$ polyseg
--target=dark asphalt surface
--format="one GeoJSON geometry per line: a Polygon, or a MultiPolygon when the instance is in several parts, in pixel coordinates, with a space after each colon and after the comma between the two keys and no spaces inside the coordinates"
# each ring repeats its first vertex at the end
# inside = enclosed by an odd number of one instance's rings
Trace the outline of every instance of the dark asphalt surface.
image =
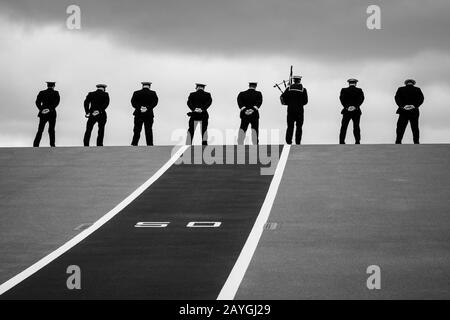
{"type": "Polygon", "coordinates": [[[81,231],[73,230],[82,224],[94,222],[113,208],[156,172],[160,167],[170,159],[172,147],[137,148],[133,147],[106,147],[102,148],[0,148],[0,284],[9,279],[59,247],[81,231]]]}
{"type": "MultiPolygon", "coordinates": [[[[0,297],[2,299],[198,299],[215,299],[226,280],[248,236],[265,198],[272,176],[260,174],[261,165],[206,165],[182,164],[173,166],[140,196],[120,213],[89,237],[48,265],[0,297]],[[82,273],[82,290],[68,290],[66,286],[66,268],[71,265],[79,265],[82,273]],[[194,221],[215,221],[223,223],[220,228],[186,228],[187,223],[194,221]],[[167,228],[134,228],[137,222],[172,222],[167,228]]],[[[281,148],[276,147],[278,153],[281,148]]]]}
{"type": "Polygon", "coordinates": [[[368,145],[348,146],[293,146],[269,221],[278,223],[277,229],[265,231],[236,297],[238,299],[450,299],[450,145],[444,145],[368,145]],[[381,290],[369,291],[366,286],[366,268],[371,265],[378,265],[381,269],[381,290]]]}
{"type": "MultiPolygon", "coordinates": [[[[450,173],[449,169],[450,145],[366,145],[348,146],[293,146],[269,221],[277,224],[276,230],[265,230],[236,298],[248,299],[450,299],[450,173]],[[382,290],[370,291],[366,286],[368,265],[378,265],[381,269],[382,290]]],[[[62,299],[114,298],[159,299],[215,299],[235,262],[262,204],[272,176],[261,176],[260,165],[184,165],[174,166],[125,210],[84,241],[1,298],[62,299]],[[73,264],[80,265],[82,272],[82,291],[69,291],[66,287],[66,267],[73,264]],[[186,229],[188,221],[222,221],[221,229],[186,229]],[[135,229],[134,224],[141,221],[172,222],[166,229],[135,229]]],[[[1,192],[0,215],[0,276],[4,281],[56,248],[75,235],[74,226],[86,222],[93,222],[112,208],[147,179],[169,159],[171,148],[156,148],[149,149],[107,148],[101,149],[0,149],[0,188],[1,192]]]]}

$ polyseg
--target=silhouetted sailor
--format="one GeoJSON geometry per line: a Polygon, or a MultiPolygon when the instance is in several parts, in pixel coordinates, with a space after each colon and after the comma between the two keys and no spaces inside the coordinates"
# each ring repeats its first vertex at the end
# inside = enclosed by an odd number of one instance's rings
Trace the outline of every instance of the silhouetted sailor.
{"type": "Polygon", "coordinates": [[[143,87],[140,91],[135,91],[130,102],[135,110],[133,114],[135,116],[134,121],[134,133],[132,141],[132,146],[137,146],[139,142],[142,129],[143,124],[145,128],[145,133],[147,146],[153,146],[153,133],[152,128],[154,120],[154,114],[153,109],[157,106],[158,102],[158,97],[155,91],[151,90],[151,82],[142,82],[143,87]]]}
{"type": "Polygon", "coordinates": [[[286,143],[291,145],[294,131],[294,125],[296,125],[296,131],[295,140],[296,144],[301,144],[302,134],[302,128],[304,120],[304,107],[308,102],[308,96],[306,88],[305,89],[301,83],[302,76],[293,76],[293,84],[289,86],[281,96],[281,99],[284,105],[287,105],[287,120],[286,143]]]}
{"type": "Polygon", "coordinates": [[[348,126],[350,121],[353,121],[353,131],[355,139],[355,144],[360,144],[361,137],[360,130],[360,120],[362,112],[360,108],[364,101],[365,97],[362,89],[358,88],[357,87],[358,80],[354,79],[348,79],[349,86],[341,90],[340,96],[340,100],[343,107],[341,114],[343,115],[342,122],[339,139],[341,144],[345,144],[345,140],[348,126]]]}
{"type": "Polygon", "coordinates": [[[199,124],[201,125],[202,139],[202,144],[207,146],[207,131],[209,115],[207,111],[212,103],[212,98],[210,93],[204,91],[206,85],[202,84],[196,84],[196,91],[191,93],[188,99],[187,104],[191,111],[187,114],[190,116],[188,133],[187,140],[187,144],[192,144],[193,139],[196,126],[199,124]]]}
{"type": "Polygon", "coordinates": [[[240,93],[237,98],[237,102],[240,110],[241,123],[238,136],[238,144],[244,144],[245,136],[247,130],[250,124],[251,125],[252,131],[252,140],[253,144],[259,144],[259,110],[263,102],[263,97],[261,92],[256,90],[257,86],[257,82],[249,82],[249,89],[240,93]]]}
{"type": "Polygon", "coordinates": [[[48,122],[48,129],[50,144],[51,147],[55,147],[55,128],[57,115],[56,110],[60,102],[60,97],[59,92],[55,90],[55,82],[47,82],[47,89],[39,92],[36,101],[36,105],[39,110],[38,116],[39,120],[38,130],[34,140],[33,147],[39,147],[39,146],[46,123],[48,122]]]}
{"type": "Polygon", "coordinates": [[[89,146],[90,139],[93,128],[96,123],[98,124],[98,129],[97,146],[103,146],[103,142],[105,126],[107,121],[107,115],[106,110],[109,105],[110,101],[109,95],[106,91],[107,86],[103,84],[99,84],[96,91],[90,92],[87,96],[84,102],[85,115],[88,119],[86,127],[86,131],[84,137],[84,146],[89,146]]]}
{"type": "Polygon", "coordinates": [[[424,103],[424,96],[420,88],[415,87],[416,81],[412,79],[405,80],[405,86],[398,89],[395,98],[396,103],[398,106],[397,114],[399,114],[396,133],[397,133],[396,144],[401,144],[408,122],[410,123],[413,135],[414,144],[420,144],[419,118],[420,114],[419,108],[424,103]]]}

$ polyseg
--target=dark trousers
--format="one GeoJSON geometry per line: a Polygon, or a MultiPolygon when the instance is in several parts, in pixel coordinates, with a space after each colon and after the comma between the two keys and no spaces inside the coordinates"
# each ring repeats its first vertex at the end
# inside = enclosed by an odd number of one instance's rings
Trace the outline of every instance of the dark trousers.
{"type": "Polygon", "coordinates": [[[149,117],[147,117],[135,116],[134,122],[134,126],[133,133],[134,131],[132,142],[132,146],[138,146],[142,129],[143,124],[145,128],[145,134],[147,146],[152,146],[153,144],[153,133],[152,129],[153,123],[153,118],[149,117]]]}
{"type": "Polygon", "coordinates": [[[103,143],[105,127],[107,120],[107,115],[105,114],[101,114],[99,115],[90,117],[87,122],[86,129],[83,142],[84,142],[84,146],[89,146],[91,134],[94,126],[97,122],[98,126],[97,146],[103,146],[103,143]]]}
{"type": "Polygon", "coordinates": [[[401,112],[398,119],[396,132],[397,134],[396,140],[396,144],[401,144],[403,139],[404,134],[409,121],[411,127],[413,138],[414,144],[420,144],[419,118],[420,114],[419,111],[404,111],[406,112],[401,112]]]}
{"type": "Polygon", "coordinates": [[[292,144],[292,140],[294,131],[294,126],[296,126],[296,130],[295,139],[296,144],[301,144],[302,134],[302,128],[304,121],[304,112],[302,111],[303,112],[293,113],[289,113],[288,111],[287,120],[286,141],[287,144],[292,144]]]}
{"type": "Polygon", "coordinates": [[[255,145],[259,144],[259,118],[255,117],[245,117],[245,116],[241,118],[241,123],[238,136],[238,144],[243,146],[245,138],[245,135],[248,129],[249,125],[251,125],[252,131],[252,143],[255,145]]]}
{"type": "Polygon", "coordinates": [[[38,127],[38,130],[34,140],[33,146],[35,147],[39,147],[43,132],[45,128],[46,123],[48,122],[48,129],[50,144],[51,147],[55,147],[55,132],[56,120],[57,116],[56,112],[55,112],[45,115],[41,115],[38,127]]]}
{"type": "Polygon", "coordinates": [[[351,120],[352,122],[353,120],[353,133],[355,138],[355,142],[356,144],[360,144],[361,137],[360,128],[360,123],[361,113],[357,111],[353,111],[351,112],[347,112],[343,114],[339,140],[340,140],[340,144],[345,144],[346,135],[348,126],[351,120]]]}
{"type": "Polygon", "coordinates": [[[208,121],[208,117],[192,117],[192,115],[189,121],[189,127],[188,131],[186,144],[191,146],[193,139],[194,135],[196,126],[200,124],[201,125],[202,139],[202,143],[203,145],[207,145],[208,136],[207,135],[208,121]]]}

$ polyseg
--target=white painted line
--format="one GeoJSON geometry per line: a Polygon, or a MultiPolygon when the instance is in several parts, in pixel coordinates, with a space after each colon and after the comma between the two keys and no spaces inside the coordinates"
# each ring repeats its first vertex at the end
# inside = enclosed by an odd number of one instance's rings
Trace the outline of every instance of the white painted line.
{"type": "Polygon", "coordinates": [[[0,296],[38,271],[81,242],[101,227],[119,213],[132,202],[147,189],[167,171],[190,146],[181,146],[172,156],[169,161],[165,164],[149,179],[125,199],[113,209],[93,224],[93,225],[76,236],[59,248],[31,266],[22,272],[1,285],[0,286],[0,296]]]}
{"type": "Polygon", "coordinates": [[[230,274],[217,299],[218,300],[233,300],[251,261],[258,244],[271,211],[283,174],[289,154],[290,149],[290,145],[285,145],[274,175],[264,202],[258,216],[247,240],[230,274]]]}

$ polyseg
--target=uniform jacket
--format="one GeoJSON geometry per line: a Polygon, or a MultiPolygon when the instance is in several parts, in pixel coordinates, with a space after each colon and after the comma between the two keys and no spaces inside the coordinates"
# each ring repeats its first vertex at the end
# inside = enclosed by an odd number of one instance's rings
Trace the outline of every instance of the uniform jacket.
{"type": "Polygon", "coordinates": [[[240,93],[239,94],[237,98],[237,102],[240,110],[241,109],[242,109],[240,114],[241,118],[246,117],[245,112],[245,111],[249,109],[253,109],[255,112],[250,116],[259,118],[259,112],[254,107],[260,108],[263,102],[263,97],[261,92],[253,89],[249,89],[240,93]]]}
{"type": "Polygon", "coordinates": [[[49,109],[50,113],[54,113],[56,109],[60,102],[60,96],[58,91],[49,88],[49,89],[44,90],[39,92],[39,93],[36,100],[36,105],[39,110],[39,112],[38,117],[42,116],[42,115],[41,111],[45,109],[49,109]]]}
{"type": "Polygon", "coordinates": [[[142,89],[134,92],[131,101],[132,106],[135,110],[133,114],[135,116],[140,116],[142,115],[148,117],[154,117],[153,109],[157,106],[158,102],[158,97],[155,91],[153,91],[147,88],[142,89]],[[148,111],[144,113],[141,112],[141,107],[147,107],[148,111]]]}
{"type": "Polygon", "coordinates": [[[87,96],[84,102],[84,106],[85,112],[86,114],[90,114],[94,112],[95,111],[99,111],[101,115],[102,114],[106,114],[105,110],[108,108],[110,101],[109,95],[108,93],[101,90],[95,90],[97,91],[90,92],[87,96]]]}
{"type": "Polygon", "coordinates": [[[424,96],[420,88],[416,87],[412,85],[408,85],[399,88],[395,96],[395,100],[398,107],[397,114],[405,112],[418,111],[418,108],[423,104],[424,100],[424,96]],[[409,111],[402,109],[407,105],[415,105],[416,109],[409,111]]]}
{"type": "Polygon", "coordinates": [[[204,111],[200,114],[196,114],[198,113],[192,112],[188,113],[189,116],[192,116],[200,119],[204,117],[208,117],[207,109],[210,107],[212,103],[212,99],[211,94],[202,90],[198,90],[196,91],[191,93],[189,96],[187,103],[188,107],[193,111],[197,108],[200,108],[204,111]]]}
{"type": "Polygon", "coordinates": [[[292,84],[289,88],[288,87],[281,96],[281,100],[285,103],[284,104],[288,106],[288,113],[298,111],[302,111],[304,106],[308,104],[308,96],[306,88],[304,88],[302,84],[292,84]]]}
{"type": "Polygon", "coordinates": [[[340,95],[340,100],[343,107],[344,108],[341,113],[344,114],[349,112],[348,109],[350,106],[354,106],[357,110],[353,111],[354,112],[359,112],[361,113],[360,107],[363,103],[365,99],[364,94],[362,89],[354,86],[350,86],[342,89],[340,95]]]}

